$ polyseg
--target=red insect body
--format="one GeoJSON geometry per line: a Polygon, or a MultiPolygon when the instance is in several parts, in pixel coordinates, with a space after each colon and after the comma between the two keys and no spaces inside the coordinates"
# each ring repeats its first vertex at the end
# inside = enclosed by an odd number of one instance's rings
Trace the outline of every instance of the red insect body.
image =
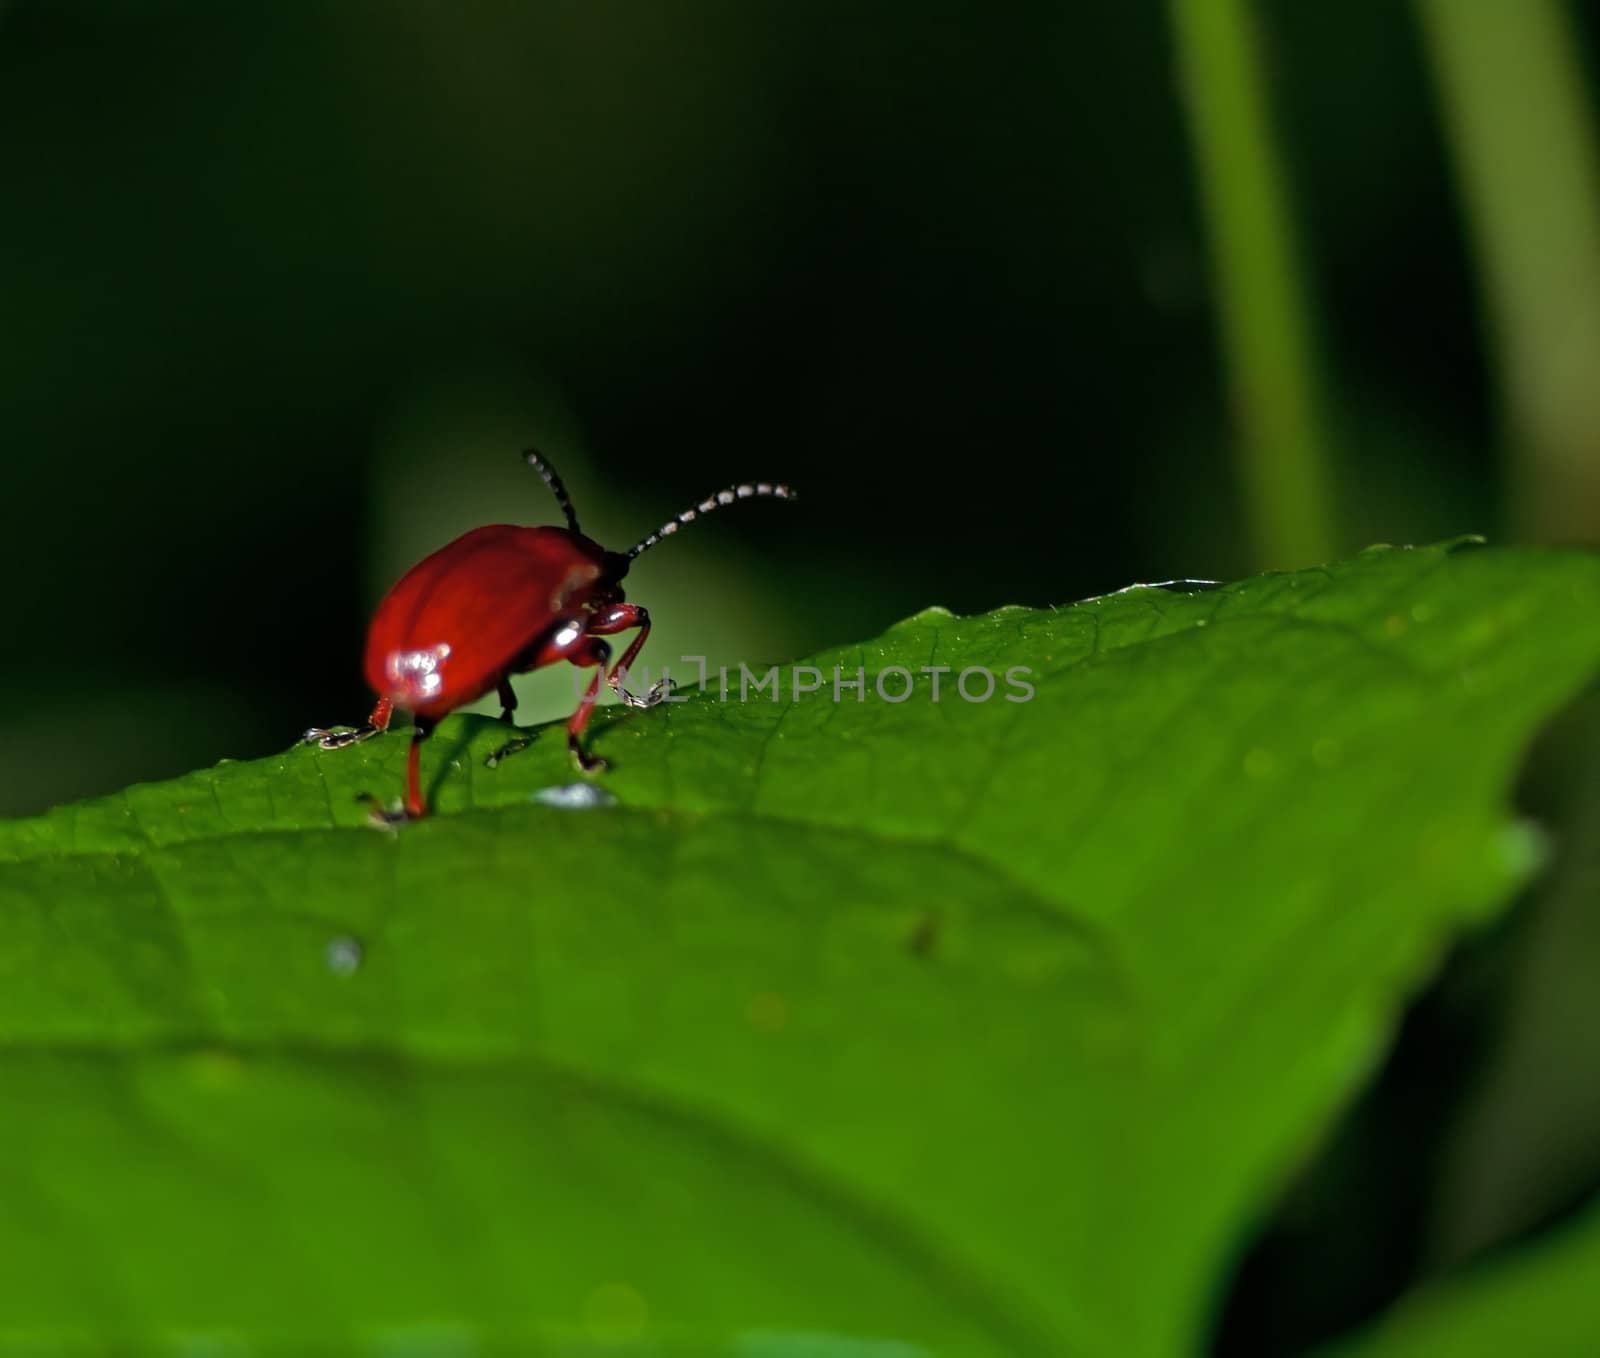
{"type": "Polygon", "coordinates": [[[439,718],[495,689],[500,694],[503,720],[509,722],[517,704],[508,677],[562,660],[597,671],[568,724],[568,747],[585,772],[604,767],[603,762],[583,752],[580,738],[605,680],[629,706],[650,706],[664,695],[660,684],[640,698],[622,684],[651,627],[646,609],[625,602],[621,582],[634,558],[700,515],[741,499],[757,497],[794,498],[788,487],[759,483],[722,491],[677,516],[626,553],[609,552],[579,531],[576,515],[558,475],[536,452],[524,456],[552,488],[568,520],[568,528],[491,525],[470,531],[425,558],[402,577],[380,603],[369,626],[364,674],[379,698],[366,724],[353,731],[309,730],[304,738],[326,749],[341,748],[384,732],[395,708],[413,713],[415,723],[408,761],[406,815],[413,819],[427,814],[419,774],[419,748],[439,718]],[[636,628],[637,634],[609,674],[610,645],[603,637],[636,628]]]}
{"type": "Polygon", "coordinates": [[[502,678],[528,666],[517,664],[533,640],[546,636],[565,620],[581,621],[596,603],[621,599],[615,584],[629,564],[587,538],[560,528],[495,525],[475,529],[434,552],[407,572],[380,603],[370,624],[365,655],[365,678],[375,692],[419,716],[436,719],[496,688],[502,678]],[[622,568],[607,570],[608,557],[622,568]]]}

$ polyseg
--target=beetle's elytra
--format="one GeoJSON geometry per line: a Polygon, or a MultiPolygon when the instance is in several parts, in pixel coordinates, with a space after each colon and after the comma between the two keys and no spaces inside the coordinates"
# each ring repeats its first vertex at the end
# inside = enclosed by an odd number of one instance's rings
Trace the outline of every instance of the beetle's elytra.
{"type": "Polygon", "coordinates": [[[786,486],[766,483],[743,484],[720,491],[679,514],[624,553],[611,552],[581,532],[572,502],[557,472],[537,451],[523,455],[551,488],[567,521],[567,527],[491,525],[470,531],[426,557],[400,579],[379,604],[368,629],[364,675],[378,697],[367,723],[352,731],[307,730],[303,739],[329,750],[351,745],[385,732],[396,709],[410,712],[415,720],[408,760],[405,817],[420,818],[428,812],[419,777],[420,748],[440,717],[496,689],[508,724],[517,704],[508,678],[562,660],[597,671],[568,723],[568,748],[580,768],[591,773],[604,767],[603,761],[584,752],[581,737],[605,680],[626,705],[651,706],[665,696],[661,683],[642,696],[626,690],[624,680],[650,632],[648,610],[626,602],[621,582],[635,558],[698,517],[738,501],[762,497],[793,499],[796,494],[786,486]],[[616,665],[608,670],[612,650],[605,637],[638,629],[616,665]]]}

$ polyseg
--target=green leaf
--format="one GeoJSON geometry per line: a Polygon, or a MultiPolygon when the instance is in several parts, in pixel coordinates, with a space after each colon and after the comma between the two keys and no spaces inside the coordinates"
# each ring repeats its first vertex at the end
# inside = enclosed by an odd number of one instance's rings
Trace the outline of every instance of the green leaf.
{"type": "Polygon", "coordinates": [[[399,793],[404,736],[329,753],[303,746],[0,827],[0,1335],[15,1353],[153,1345],[460,1353],[495,1351],[861,1355],[1176,1354],[1198,1344],[1229,1262],[1279,1186],[1381,1054],[1398,1010],[1456,931],[1502,904],[1536,861],[1537,836],[1506,820],[1506,789],[1530,733],[1600,670],[1600,558],[1582,553],[1438,549],[1373,551],[1343,565],[1187,594],[1142,587],[1068,608],[957,618],[935,609],[814,664],[868,670],[867,693],[719,702],[715,690],[645,712],[606,711],[594,725],[615,806],[564,811],[534,798],[572,780],[559,728],[490,769],[505,729],[481,717],[448,720],[424,749],[438,816],[388,833],[370,828],[360,792],[399,793]],[[964,702],[949,674],[899,704],[876,696],[871,675],[891,666],[1031,667],[1032,701],[964,702]]]}
{"type": "Polygon", "coordinates": [[[1365,1334],[1325,1351],[1328,1358],[1498,1358],[1515,1353],[1521,1358],[1563,1358],[1594,1351],[1600,1342],[1600,1207],[1591,1206],[1576,1221],[1509,1254],[1480,1264],[1458,1276],[1420,1289],[1402,1300],[1365,1334]]]}

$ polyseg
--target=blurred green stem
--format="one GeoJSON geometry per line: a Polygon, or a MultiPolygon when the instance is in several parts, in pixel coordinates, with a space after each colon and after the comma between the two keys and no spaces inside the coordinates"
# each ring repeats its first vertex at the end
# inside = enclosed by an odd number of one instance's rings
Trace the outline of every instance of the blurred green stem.
{"type": "Polygon", "coordinates": [[[1180,73],[1213,264],[1253,554],[1259,566],[1285,567],[1329,560],[1336,546],[1326,439],[1306,291],[1295,242],[1286,181],[1274,142],[1256,25],[1249,0],[1172,0],[1171,9],[1180,73]]]}
{"type": "Polygon", "coordinates": [[[1535,539],[1561,541],[1600,539],[1600,169],[1570,16],[1559,0],[1417,0],[1486,294],[1485,302],[1500,361],[1516,531],[1535,539]]]}

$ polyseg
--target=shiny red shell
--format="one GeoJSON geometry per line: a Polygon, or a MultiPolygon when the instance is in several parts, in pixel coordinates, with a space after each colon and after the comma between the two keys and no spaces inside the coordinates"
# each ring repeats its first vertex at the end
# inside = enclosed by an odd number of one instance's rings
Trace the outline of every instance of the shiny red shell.
{"type": "Polygon", "coordinates": [[[378,695],[423,718],[438,718],[492,690],[508,674],[529,668],[538,644],[566,622],[585,620],[591,605],[622,598],[617,582],[627,563],[584,535],[563,528],[490,525],[470,531],[426,557],[403,576],[379,604],[369,627],[364,663],[366,679],[378,695]]]}

